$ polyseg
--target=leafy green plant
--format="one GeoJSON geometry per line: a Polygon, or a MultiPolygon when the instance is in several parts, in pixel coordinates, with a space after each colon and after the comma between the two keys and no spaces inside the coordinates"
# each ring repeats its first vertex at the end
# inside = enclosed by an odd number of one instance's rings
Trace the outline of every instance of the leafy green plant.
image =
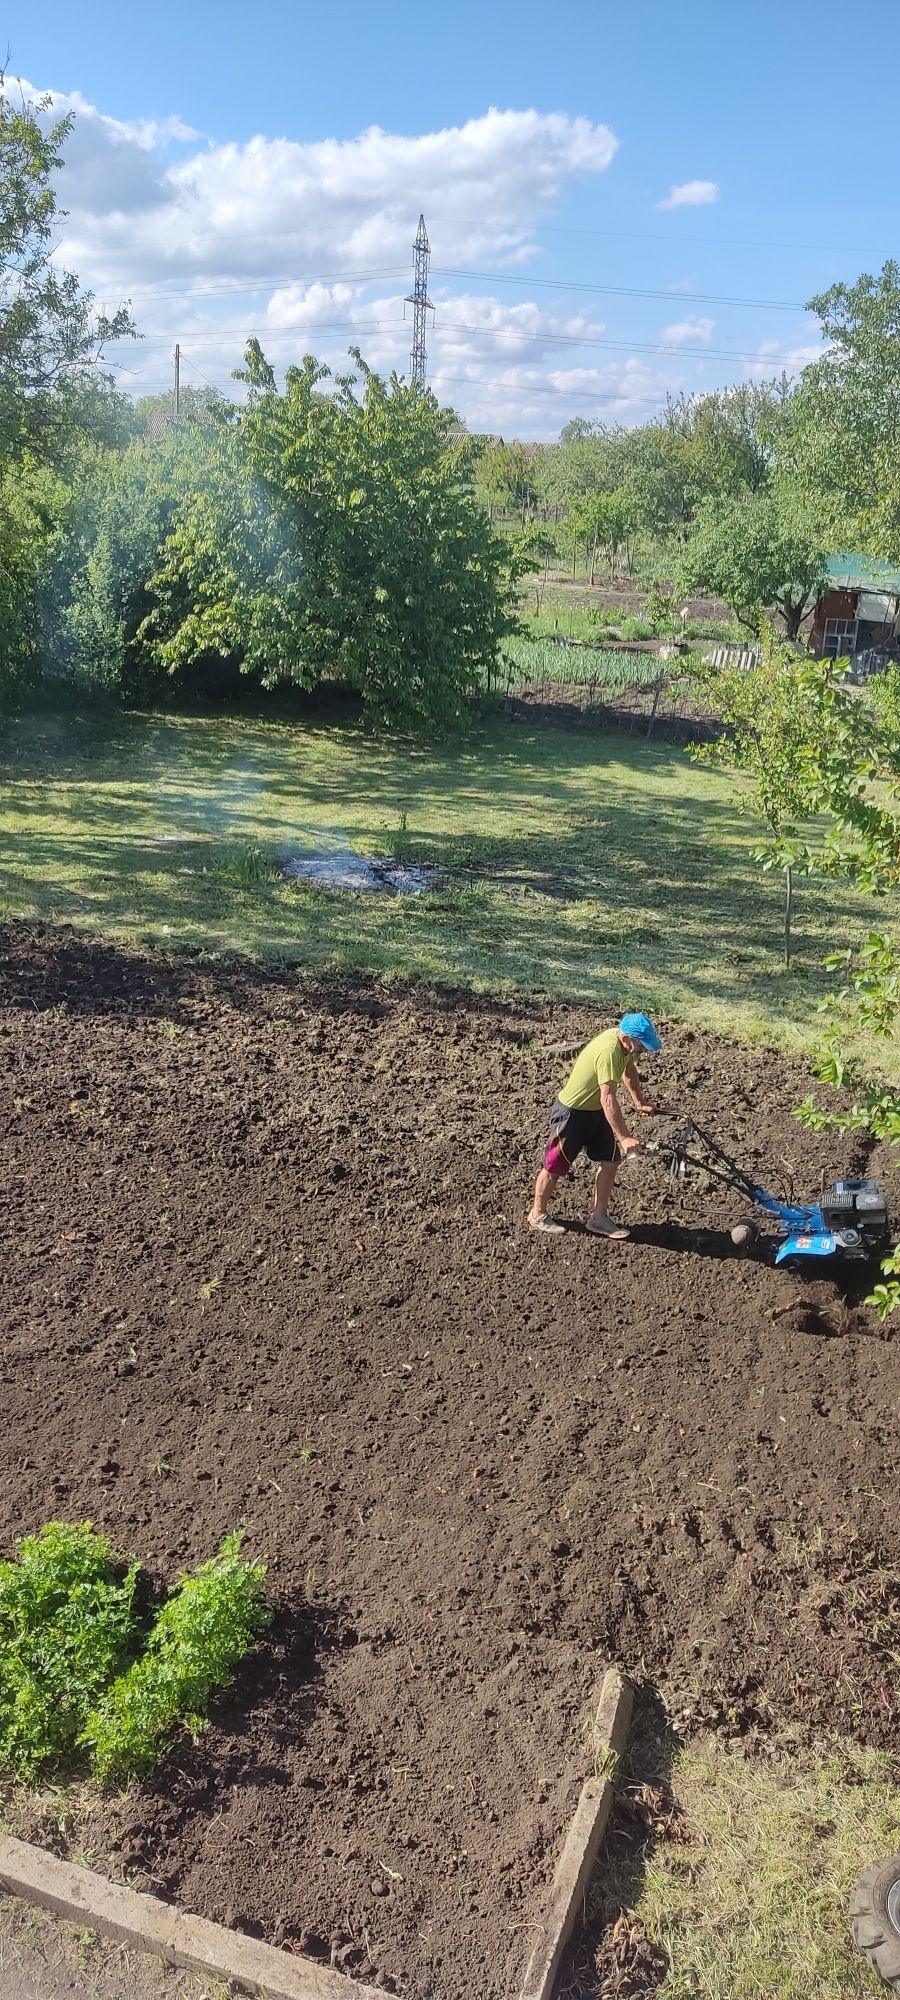
{"type": "Polygon", "coordinates": [[[510,686],[545,682],[566,685],[598,685],[606,697],[655,680],[659,673],[659,662],[655,654],[631,653],[615,649],[582,645],[575,646],[551,639],[512,638],[504,650],[510,667],[510,686]]]}
{"type": "Polygon", "coordinates": [[[135,1640],[137,1564],[125,1568],[115,1557],[107,1537],[94,1532],[90,1522],[72,1526],[54,1522],[18,1543],[17,1559],[0,1563],[0,1760],[23,1777],[33,1777],[42,1766],[63,1757],[72,1747],[101,1692],[126,1664],[135,1640]]]}
{"type": "Polygon", "coordinates": [[[263,1594],[264,1568],[240,1561],[241,1534],[226,1536],[217,1555],[191,1576],[185,1576],[158,1615],[142,1655],[102,1694],[87,1719],[79,1740],[90,1748],[93,1767],[99,1778],[129,1778],[150,1769],[176,1724],[182,1720],[195,1736],[205,1727],[204,1712],[213,1689],[224,1684],[269,1618],[263,1594]]]}
{"type": "Polygon", "coordinates": [[[385,838],[385,850],[395,861],[403,861],[409,857],[411,840],[408,823],[408,809],[403,809],[399,812],[396,828],[389,831],[385,838]]]}
{"type": "Polygon", "coordinates": [[[126,1776],[149,1769],[176,1724],[183,1719],[194,1733],[203,1727],[203,1713],[212,1690],[225,1682],[269,1617],[263,1594],[264,1570],[240,1561],[241,1534],[227,1536],[217,1556],[179,1584],[150,1627],[137,1602],[139,1564],[126,1565],[90,1523],[71,1525],[53,1522],[18,1544],[15,1560],[0,1562],[0,1762],[27,1780],[87,1745],[96,1774],[126,1776]]]}
{"type": "Polygon", "coordinates": [[[276,879],[277,872],[272,861],[257,841],[244,840],[228,850],[221,864],[221,873],[229,880],[243,886],[251,886],[276,879]]]}

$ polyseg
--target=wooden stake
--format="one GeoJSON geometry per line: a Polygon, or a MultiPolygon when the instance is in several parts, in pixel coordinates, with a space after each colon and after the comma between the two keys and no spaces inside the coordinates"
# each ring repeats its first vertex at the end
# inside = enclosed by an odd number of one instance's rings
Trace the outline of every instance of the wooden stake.
{"type": "Polygon", "coordinates": [[[614,1799],[616,1773],[627,1742],[633,1707],[633,1687],[614,1669],[605,1675],[595,1719],[593,1745],[599,1775],[584,1784],[556,1869],[546,1921],[529,1960],[519,2000],[550,2000],[563,1952],[580,1913],[614,1799]]]}

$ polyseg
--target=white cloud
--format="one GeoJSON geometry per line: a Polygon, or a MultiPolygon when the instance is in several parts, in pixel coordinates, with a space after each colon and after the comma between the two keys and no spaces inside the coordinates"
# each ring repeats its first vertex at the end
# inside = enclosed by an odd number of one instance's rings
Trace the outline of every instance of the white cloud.
{"type": "Polygon", "coordinates": [[[686,206],[710,205],[717,201],[720,189],[716,182],[705,180],[695,180],[673,186],[668,196],[656,203],[659,210],[670,210],[686,206]]]}
{"type": "Polygon", "coordinates": [[[801,373],[805,367],[825,353],[825,344],[820,337],[808,341],[784,342],[775,338],[764,340],[757,345],[757,359],[746,364],[745,372],[751,379],[766,380],[784,374],[791,378],[801,373]]]}
{"type": "MultiPolygon", "coordinates": [[[[422,209],[434,249],[430,292],[437,311],[427,336],[429,385],[459,410],[471,427],[533,438],[552,438],[575,413],[623,423],[641,422],[692,380],[674,336],[657,362],[597,351],[608,335],[588,304],[560,308],[546,291],[537,302],[518,287],[518,303],[486,295],[483,281],[455,290],[450,269],[522,271],[540,246],[541,221],[574,185],[606,172],[618,144],[608,126],[568,115],[493,109],[456,127],[402,136],[374,127],[350,139],[308,142],[258,135],[245,143],[212,142],[173,117],[133,124],[111,117],[78,95],[55,94],[51,115],[76,112],[58,191],[69,216],[60,233],[60,256],[108,310],[130,297],[144,340],[120,345],[111,359],[123,385],[139,396],[171,384],[173,343],[179,341],[185,382],[210,381],[228,394],[249,333],[256,332],[278,371],[309,349],[335,370],[347,367],[347,346],[358,343],[372,366],[386,372],[410,369],[412,238],[422,209]]],[[[703,341],[702,323],[687,318],[692,340],[703,341]]]]}
{"type": "Polygon", "coordinates": [[[715,321],[706,317],[689,315],[683,320],[666,326],[662,331],[661,338],[666,345],[675,347],[699,342],[704,343],[709,341],[715,325],[715,321]]]}
{"type": "MultiPolygon", "coordinates": [[[[184,152],[185,141],[197,138],[177,120],[132,125],[110,118],[80,97],[53,93],[53,115],[74,109],[77,117],[59,184],[69,215],[65,253],[92,286],[137,291],[141,284],[223,275],[262,281],[293,272],[408,265],[419,211],[424,211],[436,250],[445,265],[489,257],[517,262],[530,253],[539,216],[573,183],[606,170],[619,144],[609,128],[583,117],[493,108],[460,126],[416,135],[391,134],[375,126],[349,140],[296,141],[259,135],[242,144],[204,142],[184,152]],[[181,146],[181,157],[164,156],[173,143],[181,146]]],[[[27,96],[40,94],[23,82],[27,96]]]]}

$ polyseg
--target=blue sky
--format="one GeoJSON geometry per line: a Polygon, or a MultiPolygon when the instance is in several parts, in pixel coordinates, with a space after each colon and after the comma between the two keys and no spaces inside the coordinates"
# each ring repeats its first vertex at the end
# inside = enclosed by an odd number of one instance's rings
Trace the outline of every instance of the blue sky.
{"type": "Polygon", "coordinates": [[[62,252],[106,305],[130,294],[145,341],[116,357],[134,394],[166,385],[176,337],[184,350],[184,380],[228,384],[250,327],[279,365],[309,349],[338,365],[352,339],[378,367],[408,366],[410,328],[402,313],[418,211],[424,208],[433,250],[429,380],[474,428],[551,438],[573,413],[632,423],[653,414],[668,392],[701,389],[798,366],[816,349],[816,326],[801,308],[813,293],[895,254],[900,169],[889,101],[900,54],[900,9],[890,0],[863,0],[851,11],[832,0],[760,0],[753,10],[702,0],[625,6],[461,1],[446,9],[399,4],[323,6],[171,4],[126,13],[102,0],[84,10],[46,0],[9,21],[10,69],[78,113],[63,194],[70,211],[62,252]]]}

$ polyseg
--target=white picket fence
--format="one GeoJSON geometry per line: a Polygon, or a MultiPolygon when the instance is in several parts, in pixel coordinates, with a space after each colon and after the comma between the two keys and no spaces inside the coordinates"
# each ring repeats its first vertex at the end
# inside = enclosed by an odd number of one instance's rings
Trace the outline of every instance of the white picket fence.
{"type": "Polygon", "coordinates": [[[707,662],[715,668],[735,667],[741,672],[759,665],[761,658],[761,649],[758,645],[741,647],[721,645],[704,656],[707,662]]]}

